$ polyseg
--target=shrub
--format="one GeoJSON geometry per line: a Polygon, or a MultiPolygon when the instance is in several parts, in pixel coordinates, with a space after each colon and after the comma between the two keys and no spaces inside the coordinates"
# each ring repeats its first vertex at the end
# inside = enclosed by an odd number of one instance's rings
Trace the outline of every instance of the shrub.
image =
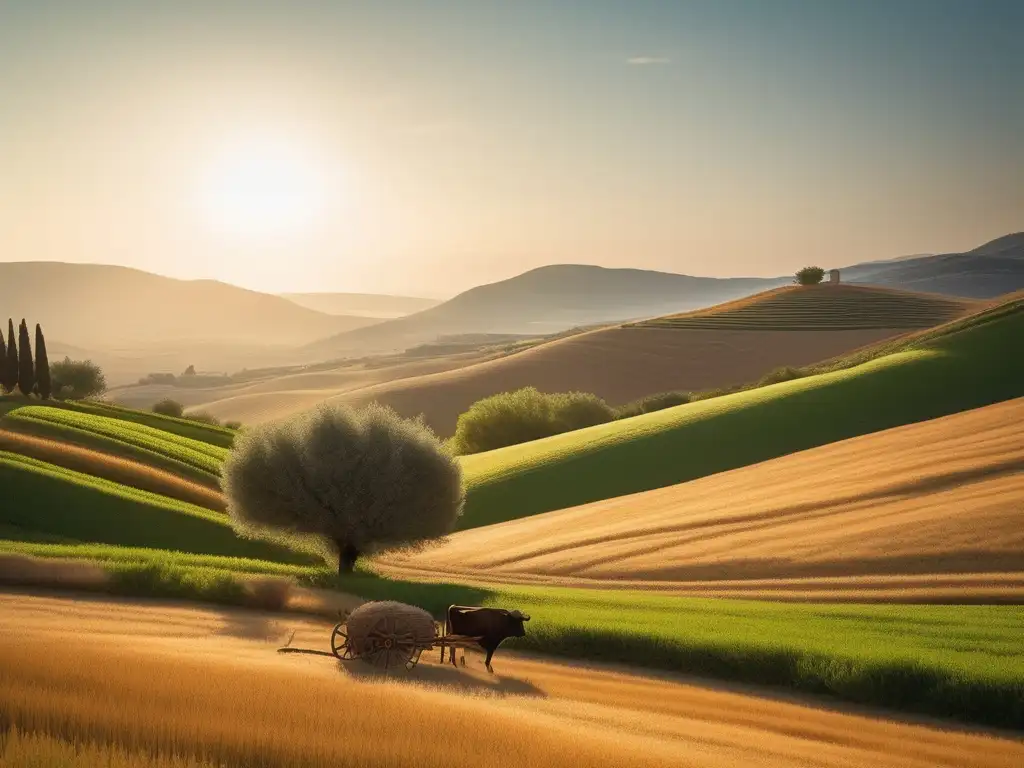
{"type": "Polygon", "coordinates": [[[184,407],[180,402],[168,398],[159,401],[152,406],[152,411],[157,414],[179,418],[183,417],[184,407]]]}
{"type": "Polygon", "coordinates": [[[351,573],[358,557],[365,553],[412,546],[440,537],[452,530],[465,502],[460,465],[443,447],[434,434],[419,422],[401,419],[393,411],[374,405],[363,411],[323,407],[288,422],[260,426],[240,433],[221,473],[230,517],[240,533],[271,538],[283,535],[320,537],[337,553],[339,574],[351,573]]]}
{"type": "Polygon", "coordinates": [[[691,393],[679,391],[672,391],[651,395],[631,402],[616,409],[616,419],[622,419],[653,412],[689,403],[693,399],[691,393]]]}
{"type": "Polygon", "coordinates": [[[807,286],[810,285],[816,285],[822,282],[824,275],[824,270],[816,266],[809,266],[801,269],[795,274],[795,280],[798,284],[807,286]]]}
{"type": "Polygon", "coordinates": [[[614,420],[615,413],[605,402],[593,394],[580,392],[546,394],[531,386],[522,389],[485,398],[475,403],[459,417],[451,446],[457,454],[471,454],[525,442],[614,420]]]}
{"type": "Polygon", "coordinates": [[[797,368],[787,366],[774,369],[774,370],[767,374],[758,381],[757,386],[764,386],[797,379],[802,378],[808,375],[804,370],[797,368]]]}
{"type": "Polygon", "coordinates": [[[106,381],[101,369],[90,360],[75,361],[66,356],[65,359],[50,366],[50,371],[54,397],[61,399],[83,399],[100,395],[106,391],[106,381]]]}

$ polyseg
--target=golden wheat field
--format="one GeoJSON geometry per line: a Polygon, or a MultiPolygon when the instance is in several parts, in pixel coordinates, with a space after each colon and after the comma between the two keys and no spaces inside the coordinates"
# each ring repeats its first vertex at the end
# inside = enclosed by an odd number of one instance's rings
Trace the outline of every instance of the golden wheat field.
{"type": "Polygon", "coordinates": [[[373,676],[360,662],[340,663],[326,654],[330,625],[309,619],[154,603],[10,594],[0,596],[0,721],[10,734],[0,752],[12,767],[19,753],[65,754],[75,743],[88,758],[75,765],[121,765],[103,756],[144,755],[157,768],[193,765],[189,760],[232,766],[676,766],[788,766],[1012,768],[1024,762],[1024,744],[1001,736],[815,708],[794,697],[766,697],[741,688],[704,688],[675,676],[641,676],[622,669],[549,662],[502,652],[497,676],[488,676],[475,656],[464,670],[439,665],[433,653],[411,672],[388,680],[373,676]],[[278,654],[275,648],[287,642],[312,654],[278,654]]]}
{"type": "Polygon", "coordinates": [[[590,332],[544,344],[498,360],[487,361],[445,372],[395,380],[341,394],[335,401],[358,406],[374,401],[388,405],[404,416],[424,415],[428,424],[442,436],[453,435],[458,417],[479,399],[530,385],[547,392],[590,391],[614,406],[664,391],[698,391],[752,382],[779,366],[800,366],[828,359],[904,332],[884,329],[815,331],[693,330],[618,327],[590,332]]]}
{"type": "Polygon", "coordinates": [[[458,533],[442,546],[384,563],[406,572],[484,575],[509,581],[573,584],[607,582],[685,591],[713,588],[731,594],[838,593],[851,590],[878,598],[1019,599],[1024,587],[1024,398],[947,417],[840,442],[680,485],[458,533]]]}

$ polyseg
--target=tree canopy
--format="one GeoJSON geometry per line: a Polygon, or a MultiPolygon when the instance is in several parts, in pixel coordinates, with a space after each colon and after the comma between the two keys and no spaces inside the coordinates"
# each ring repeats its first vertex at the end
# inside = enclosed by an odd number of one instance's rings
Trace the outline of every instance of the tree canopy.
{"type": "Polygon", "coordinates": [[[360,555],[421,544],[451,532],[465,502],[460,466],[429,429],[418,422],[402,419],[389,409],[374,405],[361,411],[324,406],[288,422],[259,426],[240,433],[222,469],[222,482],[232,520],[239,532],[254,536],[313,535],[328,543],[338,558],[339,573],[350,573],[360,555]]]}
{"type": "Polygon", "coordinates": [[[824,269],[816,266],[809,266],[801,269],[795,274],[796,282],[801,285],[816,285],[821,283],[825,274],[824,269]]]}

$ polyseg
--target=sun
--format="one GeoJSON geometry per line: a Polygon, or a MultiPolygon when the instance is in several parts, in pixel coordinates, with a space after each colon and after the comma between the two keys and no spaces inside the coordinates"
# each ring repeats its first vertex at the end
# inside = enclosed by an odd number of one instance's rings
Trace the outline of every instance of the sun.
{"type": "Polygon", "coordinates": [[[297,237],[309,233],[322,213],[326,202],[326,185],[322,174],[315,163],[296,146],[283,141],[262,139],[235,142],[221,149],[209,163],[201,182],[200,201],[203,214],[209,226],[218,233],[235,238],[262,240],[285,237],[297,237]]]}

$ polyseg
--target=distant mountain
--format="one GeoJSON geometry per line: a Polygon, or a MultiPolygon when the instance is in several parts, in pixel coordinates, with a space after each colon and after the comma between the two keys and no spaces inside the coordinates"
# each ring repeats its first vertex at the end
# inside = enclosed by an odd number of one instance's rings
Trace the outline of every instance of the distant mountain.
{"type": "Polygon", "coordinates": [[[0,315],[42,324],[49,338],[58,339],[68,346],[95,349],[150,347],[185,342],[213,344],[301,345],[325,336],[372,323],[370,318],[333,316],[298,306],[283,298],[209,280],[182,281],[120,266],[50,262],[0,262],[0,315]]]}
{"type": "Polygon", "coordinates": [[[305,352],[322,359],[351,353],[403,349],[447,335],[469,333],[548,334],[575,327],[643,318],[700,308],[748,295],[789,282],[792,278],[709,278],[634,269],[613,269],[583,265],[553,265],[535,269],[510,279],[473,288],[437,306],[405,317],[342,333],[308,346],[305,352]]]}
{"type": "Polygon", "coordinates": [[[421,311],[440,304],[441,300],[427,298],[357,293],[286,293],[280,295],[300,306],[331,315],[345,315],[367,317],[381,319],[393,319],[421,311]]]}
{"type": "Polygon", "coordinates": [[[1024,232],[1004,236],[964,253],[949,253],[890,261],[862,263],[841,269],[842,281],[889,286],[910,290],[973,298],[991,298],[1024,289],[1024,232]]]}

